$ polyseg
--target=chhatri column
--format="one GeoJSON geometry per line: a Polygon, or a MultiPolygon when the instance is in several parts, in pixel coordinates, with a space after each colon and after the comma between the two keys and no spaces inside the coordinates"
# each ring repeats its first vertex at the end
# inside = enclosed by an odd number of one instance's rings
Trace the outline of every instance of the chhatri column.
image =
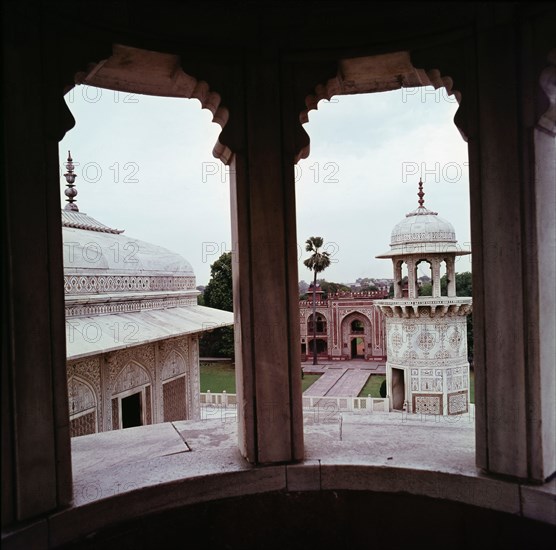
{"type": "Polygon", "coordinates": [[[440,267],[440,260],[437,258],[433,258],[432,261],[431,271],[432,273],[432,296],[436,298],[441,297],[440,267]]]}
{"type": "Polygon", "coordinates": [[[455,265],[455,258],[451,257],[446,259],[447,271],[447,297],[456,297],[456,288],[455,265]]]}
{"type": "Polygon", "coordinates": [[[408,270],[408,298],[417,298],[416,286],[415,269],[416,271],[415,258],[408,258],[406,262],[408,270]]]}
{"type": "Polygon", "coordinates": [[[394,278],[394,298],[401,298],[403,294],[402,289],[402,268],[403,262],[393,258],[394,278]]]}

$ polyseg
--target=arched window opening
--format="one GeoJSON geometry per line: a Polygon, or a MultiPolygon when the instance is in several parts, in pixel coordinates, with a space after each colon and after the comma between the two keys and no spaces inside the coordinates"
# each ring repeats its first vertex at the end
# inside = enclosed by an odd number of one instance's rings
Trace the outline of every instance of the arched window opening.
{"type": "MultiPolygon", "coordinates": [[[[325,317],[321,314],[317,313],[316,318],[316,334],[326,334],[327,330],[327,322],[325,317]]],[[[310,315],[307,324],[308,335],[312,335],[315,328],[313,322],[313,315],[310,315]]]]}
{"type": "Polygon", "coordinates": [[[448,289],[450,282],[448,272],[447,263],[444,258],[440,263],[440,295],[445,297],[449,296],[448,289]]]}
{"type": "MultiPolygon", "coordinates": [[[[61,187],[66,199],[62,206],[67,343],[67,359],[73,370],[94,388],[96,401],[87,427],[79,416],[73,436],[178,420],[193,420],[202,417],[197,382],[209,370],[210,361],[200,366],[203,336],[210,331],[215,356],[222,348],[233,357],[234,347],[231,284],[231,239],[229,174],[223,163],[211,154],[222,127],[212,123],[213,114],[194,99],[152,96],[81,85],[70,90],[64,98],[77,123],[59,145],[61,187]],[[216,281],[211,295],[204,292],[216,281]],[[216,331],[228,331],[215,339],[216,331]],[[79,359],[86,350],[87,360],[79,359]]],[[[71,385],[84,394],[84,386],[71,385]]]]}
{"type": "MultiPolygon", "coordinates": [[[[458,104],[454,96],[447,95],[445,88],[415,88],[410,95],[404,89],[377,94],[338,96],[320,102],[317,110],[309,111],[309,121],[305,127],[311,138],[311,156],[296,165],[296,193],[298,242],[303,242],[310,235],[324,235],[330,243],[332,262],[325,272],[327,283],[350,285],[353,303],[343,311],[329,296],[328,332],[331,336],[328,349],[332,359],[349,361],[361,369],[366,362],[376,363],[369,379],[381,375],[385,377],[387,408],[392,411],[392,386],[396,386],[396,407],[408,412],[422,411],[443,415],[467,412],[470,379],[466,355],[451,371],[446,365],[459,354],[466,325],[450,316],[449,304],[438,304],[421,298],[451,296],[447,286],[441,294],[442,276],[448,280],[445,251],[456,238],[461,248],[469,249],[469,201],[467,147],[453,121],[458,104]],[[378,289],[382,283],[384,279],[388,294],[369,303],[358,302],[363,280],[371,281],[378,289]],[[382,344],[384,357],[381,363],[377,358],[382,344]],[[392,364],[397,368],[397,378],[392,378],[392,364]],[[355,311],[362,312],[362,318],[350,317],[355,311]],[[386,313],[388,297],[395,300],[386,313]],[[440,342],[440,337],[450,339],[450,344],[440,342]],[[448,329],[448,317],[455,322],[448,329]],[[428,363],[442,367],[428,369],[428,363]],[[423,142],[424,133],[432,139],[423,142]],[[396,125],[389,124],[395,117],[396,125]]],[[[471,271],[469,258],[461,254],[459,268],[463,271],[471,271]]],[[[362,377],[358,391],[362,392],[367,383],[362,377]]],[[[306,272],[300,255],[299,273],[306,272]]],[[[329,391],[346,391],[342,384],[329,391]]]]}
{"type": "Polygon", "coordinates": [[[417,280],[418,296],[432,296],[433,294],[434,278],[431,261],[427,260],[419,260],[417,263],[417,280]]]}
{"type": "Polygon", "coordinates": [[[315,345],[314,342],[316,342],[316,346],[317,354],[320,355],[326,355],[328,349],[326,340],[322,339],[318,339],[314,340],[312,338],[309,342],[309,349],[310,353],[313,353],[315,345]]]}

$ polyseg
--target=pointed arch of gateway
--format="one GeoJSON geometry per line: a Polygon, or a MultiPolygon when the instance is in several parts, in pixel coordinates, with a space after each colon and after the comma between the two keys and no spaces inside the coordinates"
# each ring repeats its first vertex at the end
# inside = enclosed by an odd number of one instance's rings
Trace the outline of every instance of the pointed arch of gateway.
{"type": "Polygon", "coordinates": [[[368,359],[372,356],[373,342],[373,326],[371,321],[367,315],[359,310],[348,314],[342,319],[340,329],[342,340],[342,346],[345,355],[347,353],[350,359],[368,359]]]}

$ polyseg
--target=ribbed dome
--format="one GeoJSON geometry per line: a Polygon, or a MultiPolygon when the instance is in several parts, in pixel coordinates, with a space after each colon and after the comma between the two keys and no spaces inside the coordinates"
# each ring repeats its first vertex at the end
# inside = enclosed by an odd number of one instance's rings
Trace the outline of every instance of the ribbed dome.
{"type": "Polygon", "coordinates": [[[162,247],[124,235],[122,231],[110,228],[84,213],[62,211],[64,274],[66,295],[88,293],[99,294],[117,292],[134,292],[195,290],[195,276],[190,263],[181,256],[162,247]]]}
{"type": "MultiPolygon", "coordinates": [[[[69,202],[61,212],[63,241],[64,283],[66,302],[79,300],[82,295],[93,295],[96,301],[106,295],[110,302],[116,292],[117,301],[121,302],[121,311],[130,311],[138,304],[122,303],[134,293],[173,293],[173,307],[178,307],[180,301],[191,299],[191,294],[199,294],[195,289],[195,277],[191,265],[181,256],[162,247],[123,235],[123,231],[109,227],[83,212],[80,212],[75,200],[76,196],[74,166],[69,150],[65,176],[68,188],[65,192],[69,202]]],[[[103,310],[104,314],[110,309],[107,305],[103,310]]]]}
{"type": "Polygon", "coordinates": [[[437,243],[444,243],[451,244],[456,243],[455,231],[451,223],[424,207],[420,207],[409,214],[395,226],[391,234],[391,247],[396,247],[410,244],[437,243]]]}
{"type": "Polygon", "coordinates": [[[471,252],[462,249],[457,243],[454,227],[450,222],[438,216],[438,213],[425,208],[424,201],[423,183],[419,180],[418,208],[409,213],[398,223],[394,227],[391,233],[390,250],[375,257],[380,258],[387,258],[402,257],[408,255],[452,254],[457,256],[469,254],[471,252]]]}
{"type": "Polygon", "coordinates": [[[162,247],[120,234],[64,227],[63,232],[64,254],[64,273],[74,275],[89,275],[94,274],[115,275],[181,276],[194,276],[193,270],[189,262],[181,256],[162,247]]]}

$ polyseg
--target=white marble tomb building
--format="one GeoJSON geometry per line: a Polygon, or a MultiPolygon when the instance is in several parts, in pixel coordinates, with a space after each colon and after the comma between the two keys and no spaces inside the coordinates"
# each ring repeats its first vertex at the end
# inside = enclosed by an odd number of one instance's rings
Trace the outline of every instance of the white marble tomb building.
{"type": "Polygon", "coordinates": [[[205,330],[233,324],[233,313],[197,305],[196,281],[192,267],[183,257],[164,248],[124,235],[124,231],[106,226],[78,209],[74,199],[76,195],[74,168],[70,154],[66,172],[68,204],[62,211],[66,329],[67,373],[71,437],[135,426],[200,417],[199,337],[205,330]]]}
{"type": "Polygon", "coordinates": [[[391,234],[390,251],[378,256],[392,259],[394,274],[394,298],[375,302],[385,315],[387,350],[386,377],[391,409],[415,413],[449,415],[466,413],[469,408],[469,367],[467,349],[467,330],[466,317],[472,310],[472,297],[456,297],[455,261],[457,256],[471,254],[458,245],[452,224],[424,206],[423,183],[419,181],[419,207],[408,214],[394,228],[391,234]],[[417,281],[417,268],[423,262],[430,265],[432,278],[432,296],[419,296],[419,287],[417,281]],[[441,276],[443,271],[446,275],[447,282],[446,295],[441,295],[441,276]],[[408,290],[406,297],[403,288],[403,274],[407,275],[408,290]]]}

